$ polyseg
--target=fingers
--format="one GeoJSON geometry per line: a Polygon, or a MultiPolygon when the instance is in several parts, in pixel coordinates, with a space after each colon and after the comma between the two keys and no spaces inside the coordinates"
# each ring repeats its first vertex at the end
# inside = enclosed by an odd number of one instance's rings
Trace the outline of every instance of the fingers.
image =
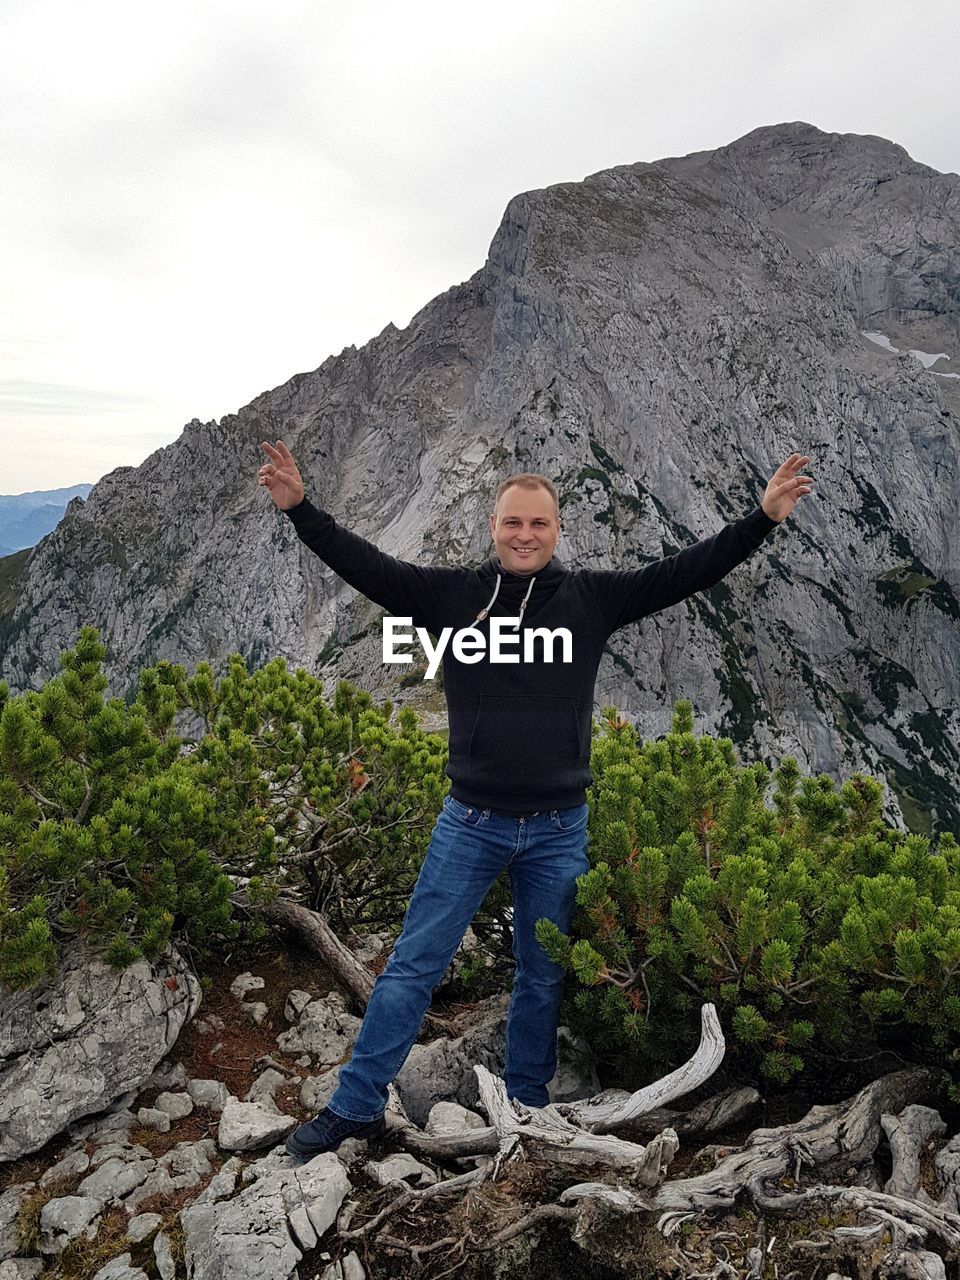
{"type": "Polygon", "coordinates": [[[262,441],[260,446],[271,458],[277,464],[293,463],[293,457],[289,450],[282,440],[276,440],[276,447],[272,446],[267,441],[262,441]]]}
{"type": "Polygon", "coordinates": [[[778,468],[778,472],[787,472],[799,470],[810,461],[810,455],[801,455],[797,453],[792,453],[784,463],[778,468]]]}

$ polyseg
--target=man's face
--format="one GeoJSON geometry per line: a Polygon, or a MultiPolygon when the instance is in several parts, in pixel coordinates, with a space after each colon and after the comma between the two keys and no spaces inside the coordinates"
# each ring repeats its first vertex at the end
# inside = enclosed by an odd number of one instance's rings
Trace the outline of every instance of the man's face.
{"type": "Polygon", "coordinates": [[[540,485],[530,489],[514,484],[502,495],[490,520],[490,529],[496,551],[504,568],[515,574],[535,574],[547,565],[555,551],[561,531],[552,495],[540,485]]]}

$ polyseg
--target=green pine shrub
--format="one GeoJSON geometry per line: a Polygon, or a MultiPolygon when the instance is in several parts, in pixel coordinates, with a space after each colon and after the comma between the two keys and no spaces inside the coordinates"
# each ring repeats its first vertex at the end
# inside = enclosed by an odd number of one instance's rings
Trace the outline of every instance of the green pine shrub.
{"type": "Polygon", "coordinates": [[[573,975],[564,1014],[629,1086],[661,1075],[689,1057],[699,1038],[700,1007],[715,1002],[727,1042],[726,1064],[785,1083],[803,1069],[812,1052],[837,1053],[884,1027],[909,1028],[913,1046],[936,1057],[956,1044],[960,1026],[960,849],[952,834],[943,834],[935,851],[926,837],[891,829],[882,820],[883,787],[871,778],[857,774],[837,790],[829,777],[801,778],[795,758],[785,758],[773,776],[772,808],[764,803],[771,772],[761,763],[741,767],[729,738],[695,737],[690,701],[675,706],[671,732],[664,739],[641,744],[631,725],[606,708],[593,744],[589,829],[591,869],[578,880],[577,908],[568,937],[547,920],[538,921],[537,936],[550,956],[573,975]]]}
{"type": "Polygon", "coordinates": [[[81,628],[76,648],[61,655],[62,672],[40,690],[13,697],[0,681],[0,980],[14,989],[35,986],[56,972],[61,945],[72,936],[81,939],[119,969],[140,956],[157,959],[171,940],[209,959],[213,944],[261,940],[267,932],[254,907],[294,884],[307,905],[324,910],[341,935],[379,925],[398,928],[446,788],[444,739],[420,732],[414,711],[374,706],[368,694],[342,682],[329,704],[317,679],[301,669],[291,673],[279,657],[251,674],[236,653],[219,683],[208,663],[187,678],[182,667],[163,661],[141,672],[138,692],[129,705],[119,698],[104,700],[103,647],[93,626],[81,628]],[[176,731],[177,718],[200,724],[203,733],[194,740],[176,731]],[[250,905],[239,911],[230,899],[244,885],[250,905]]]}

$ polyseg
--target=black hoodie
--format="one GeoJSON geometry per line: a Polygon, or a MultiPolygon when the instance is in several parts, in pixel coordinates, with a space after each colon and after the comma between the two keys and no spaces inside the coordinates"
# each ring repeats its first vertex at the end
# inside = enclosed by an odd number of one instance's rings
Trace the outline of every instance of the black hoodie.
{"type": "Polygon", "coordinates": [[[449,642],[443,654],[443,681],[448,706],[450,795],[466,804],[515,814],[581,805],[592,779],[589,764],[594,691],[598,666],[607,640],[614,631],[711,586],[753,553],[777,524],[760,507],[678,553],[634,570],[571,570],[555,557],[535,575],[516,575],[504,569],[496,556],[475,567],[430,567],[397,560],[339,524],[305,498],[286,512],[302,541],[347,582],[396,617],[409,617],[437,638],[444,627],[488,629],[487,615],[521,619],[521,635],[534,628],[567,628],[572,635],[572,661],[562,661],[560,644],[555,644],[552,662],[545,661],[545,647],[538,641],[533,649],[536,661],[523,662],[523,643],[513,646],[521,661],[491,663],[489,649],[473,664],[457,659],[449,642]]]}

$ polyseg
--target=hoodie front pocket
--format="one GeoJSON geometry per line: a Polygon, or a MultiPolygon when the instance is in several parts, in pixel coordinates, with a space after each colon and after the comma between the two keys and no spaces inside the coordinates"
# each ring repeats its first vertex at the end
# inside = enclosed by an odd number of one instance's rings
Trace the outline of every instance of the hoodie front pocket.
{"type": "Polygon", "coordinates": [[[570,762],[580,757],[581,743],[575,700],[570,696],[550,695],[481,695],[468,749],[470,757],[479,760],[501,757],[508,762],[520,752],[520,762],[525,752],[570,762]]]}

